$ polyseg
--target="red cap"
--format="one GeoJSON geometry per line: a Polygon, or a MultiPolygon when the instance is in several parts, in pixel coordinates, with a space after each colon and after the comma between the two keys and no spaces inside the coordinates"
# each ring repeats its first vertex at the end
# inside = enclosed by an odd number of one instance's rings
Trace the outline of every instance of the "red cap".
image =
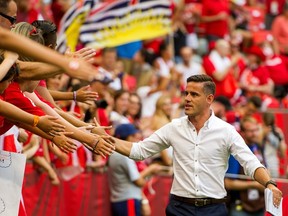
{"type": "Polygon", "coordinates": [[[262,61],[265,61],[266,59],[266,57],[263,52],[261,48],[257,46],[253,45],[254,46],[248,47],[248,48],[244,50],[246,54],[250,54],[258,56],[262,61]]]}

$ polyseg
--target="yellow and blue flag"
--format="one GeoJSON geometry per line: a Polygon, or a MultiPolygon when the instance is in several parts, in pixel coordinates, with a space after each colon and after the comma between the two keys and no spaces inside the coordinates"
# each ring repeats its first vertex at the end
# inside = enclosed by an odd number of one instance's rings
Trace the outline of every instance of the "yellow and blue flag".
{"type": "Polygon", "coordinates": [[[96,49],[100,49],[106,47],[113,47],[135,41],[140,40],[150,39],[168,34],[172,31],[171,24],[171,17],[172,13],[171,8],[171,2],[167,0],[112,0],[97,4],[95,0],[83,0],[78,2],[66,13],[61,22],[59,34],[58,47],[59,52],[64,52],[68,46],[73,50],[75,50],[76,45],[80,42],[86,46],[92,47],[96,49]]]}

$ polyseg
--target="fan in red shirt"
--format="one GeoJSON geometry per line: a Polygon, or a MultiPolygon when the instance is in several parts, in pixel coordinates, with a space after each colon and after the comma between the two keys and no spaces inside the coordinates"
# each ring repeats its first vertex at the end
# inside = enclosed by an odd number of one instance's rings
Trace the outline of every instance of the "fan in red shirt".
{"type": "Polygon", "coordinates": [[[280,99],[286,96],[288,88],[288,62],[286,58],[284,56],[276,54],[271,43],[272,42],[270,42],[266,40],[260,44],[263,53],[266,57],[265,61],[265,65],[269,72],[270,77],[274,82],[275,83],[274,92],[275,97],[280,99]]]}
{"type": "Polygon", "coordinates": [[[206,35],[209,42],[214,41],[221,38],[224,38],[229,35],[228,28],[229,4],[229,0],[203,0],[203,10],[202,12],[201,21],[205,23],[205,25],[206,35]]]}
{"type": "Polygon", "coordinates": [[[216,42],[215,49],[210,52],[210,54],[203,59],[203,66],[207,74],[212,77],[217,87],[215,95],[216,97],[220,95],[225,96],[230,99],[234,98],[239,97],[240,93],[241,93],[235,78],[233,74],[234,67],[236,66],[238,61],[238,57],[236,56],[231,59],[229,57],[230,50],[230,46],[228,42],[222,39],[216,42]]]}
{"type": "Polygon", "coordinates": [[[240,76],[240,82],[241,87],[245,92],[245,96],[251,96],[255,95],[262,98],[262,108],[264,109],[268,107],[271,108],[279,108],[279,102],[273,96],[274,82],[270,77],[269,72],[266,66],[261,63],[265,61],[266,57],[263,53],[260,47],[254,45],[246,50],[247,58],[248,60],[247,67],[240,76]]]}

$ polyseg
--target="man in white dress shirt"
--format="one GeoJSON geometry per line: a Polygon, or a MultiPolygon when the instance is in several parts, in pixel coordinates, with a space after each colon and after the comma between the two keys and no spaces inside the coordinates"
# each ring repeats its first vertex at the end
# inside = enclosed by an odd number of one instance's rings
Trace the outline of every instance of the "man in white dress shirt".
{"type": "Polygon", "coordinates": [[[185,113],[187,116],[177,119],[159,129],[149,137],[137,143],[127,142],[115,139],[116,151],[129,157],[136,160],[142,160],[151,156],[171,146],[173,147],[173,162],[174,178],[171,190],[170,201],[166,209],[166,215],[177,215],[221,216],[228,215],[225,204],[226,191],[224,187],[224,178],[228,165],[228,161],[230,154],[234,156],[244,168],[246,174],[253,178],[262,185],[272,190],[273,194],[273,201],[275,206],[279,206],[282,193],[270,178],[265,168],[247,146],[242,138],[234,128],[233,126],[216,117],[210,107],[214,99],[215,88],[215,84],[209,76],[205,75],[194,75],[187,79],[185,102],[185,113]]]}

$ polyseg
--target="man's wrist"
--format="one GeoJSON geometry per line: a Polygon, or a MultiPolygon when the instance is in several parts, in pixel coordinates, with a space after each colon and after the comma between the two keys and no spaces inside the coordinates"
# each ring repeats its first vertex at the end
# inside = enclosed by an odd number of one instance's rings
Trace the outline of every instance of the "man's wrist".
{"type": "Polygon", "coordinates": [[[265,183],[265,188],[267,188],[269,184],[274,185],[276,187],[277,187],[277,183],[273,180],[270,180],[265,183]]]}

